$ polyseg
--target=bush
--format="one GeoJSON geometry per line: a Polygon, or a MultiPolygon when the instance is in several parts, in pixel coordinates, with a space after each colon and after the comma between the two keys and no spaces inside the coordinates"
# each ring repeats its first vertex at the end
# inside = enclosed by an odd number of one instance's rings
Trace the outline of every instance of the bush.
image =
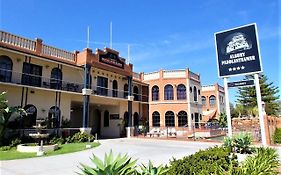
{"type": "Polygon", "coordinates": [[[234,158],[230,158],[230,153],[231,153],[230,149],[227,148],[217,147],[218,146],[204,150],[201,150],[192,155],[183,158],[178,160],[174,159],[170,162],[170,166],[167,174],[171,175],[175,175],[175,174],[179,175],[200,174],[216,174],[217,171],[221,168],[224,170],[228,170],[229,165],[232,161],[235,165],[237,162],[234,158]]]}
{"type": "Polygon", "coordinates": [[[86,133],[78,132],[76,133],[72,136],[70,136],[65,139],[67,143],[76,143],[89,142],[93,142],[95,138],[93,135],[90,135],[86,133]]]}
{"type": "Polygon", "coordinates": [[[276,175],[278,174],[278,170],[279,164],[278,155],[276,150],[271,148],[258,148],[256,154],[252,155],[254,156],[249,156],[245,161],[237,167],[235,167],[231,165],[230,166],[228,171],[221,171],[217,174],[219,175],[225,175],[227,174],[236,175],[276,175]]]}
{"type": "Polygon", "coordinates": [[[140,175],[165,175],[167,173],[168,169],[169,168],[166,168],[161,165],[157,167],[153,166],[152,162],[150,161],[149,160],[148,166],[143,165],[139,168],[141,168],[141,171],[137,173],[140,175]]]}
{"type": "Polygon", "coordinates": [[[106,153],[105,156],[104,161],[103,161],[94,155],[93,156],[92,161],[95,165],[95,167],[91,167],[83,164],[80,165],[83,166],[79,169],[81,169],[83,173],[80,175],[103,175],[101,174],[108,175],[126,175],[135,174],[136,172],[135,167],[136,169],[135,163],[136,165],[136,160],[132,160],[126,155],[122,156],[119,154],[115,159],[111,150],[108,156],[106,153]]]}
{"type": "Polygon", "coordinates": [[[276,128],[273,136],[273,142],[276,143],[281,143],[281,128],[276,128]]]}
{"type": "Polygon", "coordinates": [[[9,146],[2,146],[1,148],[0,146],[0,150],[3,151],[7,151],[11,149],[11,147],[9,146]]]}
{"type": "Polygon", "coordinates": [[[51,144],[57,144],[61,145],[65,143],[65,139],[61,137],[54,137],[48,142],[51,144]]]}
{"type": "Polygon", "coordinates": [[[231,137],[226,137],[224,140],[223,146],[230,149],[230,150],[234,152],[243,154],[246,153],[251,153],[252,151],[251,147],[250,146],[252,143],[252,136],[250,134],[244,133],[240,133],[230,138],[231,137]]]}
{"type": "Polygon", "coordinates": [[[10,145],[8,146],[12,147],[15,147],[20,144],[21,144],[21,140],[19,138],[15,138],[17,139],[12,140],[10,145]]]}

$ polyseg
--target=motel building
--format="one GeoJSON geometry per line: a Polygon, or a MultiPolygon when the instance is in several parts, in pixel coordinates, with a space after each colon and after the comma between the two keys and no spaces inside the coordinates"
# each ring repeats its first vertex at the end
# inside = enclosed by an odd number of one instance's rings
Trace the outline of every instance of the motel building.
{"type": "Polygon", "coordinates": [[[44,44],[41,39],[30,40],[4,31],[0,31],[0,92],[7,91],[6,97],[10,106],[18,106],[24,108],[28,114],[20,120],[11,120],[11,127],[18,129],[32,129],[38,119],[45,119],[47,128],[68,128],[68,130],[81,130],[96,134],[101,138],[113,138],[131,135],[135,134],[138,127],[148,121],[150,130],[166,135],[182,135],[186,131],[194,129],[200,129],[204,127],[202,123],[206,117],[214,113],[219,114],[224,108],[224,103],[219,103],[224,97],[223,88],[218,85],[207,89],[201,85],[200,75],[193,72],[188,69],[180,70],[161,70],[150,73],[134,73],[132,64],[127,64],[125,58],[121,57],[118,51],[108,48],[92,50],[87,48],[82,51],[70,52],[44,44]],[[214,92],[215,104],[210,94],[214,92]],[[205,106],[209,100],[211,105],[205,106]]]}

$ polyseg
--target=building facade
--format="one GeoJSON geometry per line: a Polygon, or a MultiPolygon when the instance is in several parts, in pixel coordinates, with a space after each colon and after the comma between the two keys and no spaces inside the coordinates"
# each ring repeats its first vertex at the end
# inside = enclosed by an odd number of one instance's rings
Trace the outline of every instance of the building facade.
{"type": "Polygon", "coordinates": [[[155,72],[142,74],[142,80],[149,85],[149,124],[150,128],[159,127],[163,129],[167,127],[172,128],[178,129],[184,127],[190,129],[194,126],[196,128],[200,128],[200,122],[202,119],[201,87],[200,75],[192,72],[188,69],[183,70],[162,70],[155,72]]]}
{"type": "Polygon", "coordinates": [[[41,118],[47,119],[49,128],[69,127],[72,128],[91,128],[92,133],[97,133],[102,137],[119,137],[124,133],[125,127],[131,127],[138,126],[140,121],[148,115],[148,85],[142,82],[139,74],[133,72],[133,64],[127,64],[125,59],[119,56],[117,51],[107,48],[103,50],[97,49],[94,53],[91,49],[87,48],[82,51],[69,52],[51,46],[45,45],[41,39],[31,40],[2,31],[0,31],[0,92],[7,91],[7,98],[9,106],[19,106],[23,108],[27,111],[28,115],[24,117],[22,122],[17,123],[19,128],[32,128],[36,123],[36,119],[41,118]]]}
{"type": "Polygon", "coordinates": [[[215,119],[219,119],[220,114],[224,112],[225,112],[225,92],[223,87],[218,84],[214,84],[214,85],[207,86],[203,86],[202,89],[202,97],[201,95],[202,101],[203,120],[205,122],[215,119]]]}

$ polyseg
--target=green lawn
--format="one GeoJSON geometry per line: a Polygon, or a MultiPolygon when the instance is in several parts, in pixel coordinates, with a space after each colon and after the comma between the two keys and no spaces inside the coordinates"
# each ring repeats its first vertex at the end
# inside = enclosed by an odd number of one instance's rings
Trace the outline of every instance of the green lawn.
{"type": "MultiPolygon", "coordinates": [[[[62,154],[86,150],[86,146],[87,144],[91,144],[93,146],[91,147],[96,147],[100,145],[99,143],[95,143],[91,142],[91,143],[74,143],[64,144],[60,146],[59,145],[59,149],[55,151],[46,152],[44,156],[48,156],[62,154]]],[[[37,157],[36,154],[37,153],[25,153],[17,152],[15,147],[8,151],[0,151],[0,160],[6,160],[21,159],[26,158],[37,157]]]]}

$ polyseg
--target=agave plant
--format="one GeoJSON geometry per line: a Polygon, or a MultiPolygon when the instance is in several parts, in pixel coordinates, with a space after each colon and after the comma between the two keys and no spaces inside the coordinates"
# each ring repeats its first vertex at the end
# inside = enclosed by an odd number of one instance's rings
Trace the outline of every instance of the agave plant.
{"type": "Polygon", "coordinates": [[[127,156],[127,154],[123,156],[122,157],[120,153],[115,159],[111,150],[109,154],[105,154],[104,161],[103,161],[96,156],[94,154],[92,159],[91,157],[91,161],[95,164],[95,167],[91,167],[83,164],[79,164],[81,165],[80,170],[81,168],[82,172],[77,174],[84,175],[128,175],[135,174],[136,160],[133,160],[127,156]]]}
{"type": "Polygon", "coordinates": [[[138,173],[141,175],[162,175],[166,174],[166,173],[168,170],[168,168],[166,168],[161,165],[157,167],[153,166],[152,162],[150,161],[149,160],[148,166],[146,166],[142,164],[141,169],[142,170],[138,173]]]}

